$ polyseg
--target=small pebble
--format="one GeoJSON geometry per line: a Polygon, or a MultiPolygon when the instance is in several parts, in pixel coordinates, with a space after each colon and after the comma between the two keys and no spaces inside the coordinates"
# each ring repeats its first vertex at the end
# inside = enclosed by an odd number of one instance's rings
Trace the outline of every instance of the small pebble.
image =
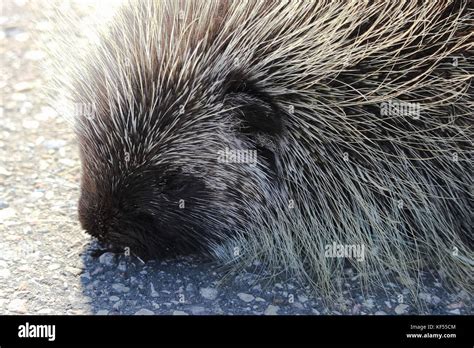
{"type": "Polygon", "coordinates": [[[298,295],[298,300],[302,303],[306,303],[304,302],[308,301],[308,297],[305,295],[298,295]]]}
{"type": "Polygon", "coordinates": [[[194,315],[198,315],[204,313],[206,311],[204,307],[200,306],[194,306],[190,308],[192,314],[194,315]]]}
{"type": "Polygon", "coordinates": [[[69,273],[75,276],[78,276],[80,273],[81,275],[82,269],[74,267],[68,266],[66,266],[65,270],[69,273]]]}
{"type": "Polygon", "coordinates": [[[52,314],[54,312],[49,308],[44,308],[39,310],[38,309],[37,314],[42,315],[52,314]]]}
{"type": "Polygon", "coordinates": [[[18,92],[22,92],[25,91],[30,90],[34,87],[33,83],[25,81],[26,82],[21,82],[17,83],[13,86],[14,90],[18,92]]]}
{"type": "Polygon", "coordinates": [[[57,263],[52,263],[54,264],[50,264],[47,268],[49,271],[53,271],[58,269],[62,266],[61,265],[57,263]]]}
{"type": "Polygon", "coordinates": [[[114,254],[110,252],[105,252],[107,253],[103,253],[99,258],[99,262],[102,264],[109,266],[113,265],[115,256],[114,254]]]}
{"type": "Polygon", "coordinates": [[[117,269],[123,272],[125,272],[127,270],[127,266],[125,262],[121,261],[118,266],[117,269]]]}
{"type": "Polygon", "coordinates": [[[254,296],[249,294],[243,293],[238,293],[237,295],[242,301],[246,302],[250,302],[254,300],[255,298],[254,296]]]}
{"type": "Polygon", "coordinates": [[[454,309],[461,308],[463,307],[463,303],[461,302],[457,302],[459,303],[452,303],[448,305],[447,306],[448,309],[454,309]]]}
{"type": "Polygon", "coordinates": [[[66,145],[66,141],[65,140],[57,139],[50,139],[52,140],[47,140],[42,143],[43,146],[47,149],[58,149],[65,146],[66,145]]]}
{"type": "Polygon", "coordinates": [[[9,304],[7,308],[9,311],[21,314],[23,314],[27,313],[26,300],[22,299],[13,299],[9,304]]]}
{"type": "Polygon", "coordinates": [[[39,122],[35,120],[31,120],[25,119],[27,120],[23,120],[22,124],[25,129],[37,129],[39,126],[39,122]]]}
{"type": "Polygon", "coordinates": [[[270,305],[265,309],[264,314],[265,315],[277,315],[278,313],[279,307],[274,305],[270,305]]]}
{"type": "Polygon", "coordinates": [[[123,293],[129,292],[130,289],[122,284],[120,283],[115,283],[117,284],[113,284],[112,287],[115,291],[123,293]]]}
{"type": "Polygon", "coordinates": [[[142,308],[142,309],[138,310],[140,311],[135,312],[134,316],[135,315],[154,315],[154,312],[150,310],[142,308]]]}
{"type": "Polygon", "coordinates": [[[153,283],[150,283],[151,292],[151,296],[154,297],[158,297],[159,295],[157,291],[156,293],[155,287],[154,289],[153,283]]]}
{"type": "Polygon", "coordinates": [[[407,312],[407,310],[409,306],[405,304],[400,304],[396,306],[394,310],[396,314],[406,314],[407,312]]]}
{"type": "Polygon", "coordinates": [[[12,174],[11,171],[8,170],[4,167],[0,166],[0,175],[6,176],[10,176],[12,174]]]}
{"type": "Polygon", "coordinates": [[[214,300],[217,298],[218,292],[216,289],[212,288],[201,288],[200,291],[201,296],[209,300],[214,300]]]}
{"type": "Polygon", "coordinates": [[[121,300],[119,301],[117,301],[113,306],[113,308],[117,310],[123,305],[123,301],[121,300]]]}

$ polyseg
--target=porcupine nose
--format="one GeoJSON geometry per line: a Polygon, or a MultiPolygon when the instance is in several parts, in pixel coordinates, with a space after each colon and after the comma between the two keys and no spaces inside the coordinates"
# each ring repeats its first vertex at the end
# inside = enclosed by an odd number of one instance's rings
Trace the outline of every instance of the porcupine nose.
{"type": "Polygon", "coordinates": [[[96,237],[100,240],[104,239],[105,232],[104,228],[106,226],[100,216],[99,212],[94,213],[89,210],[85,211],[79,209],[79,219],[82,229],[88,233],[96,237]]]}
{"type": "Polygon", "coordinates": [[[107,234],[107,226],[110,221],[108,217],[112,214],[107,213],[111,210],[107,208],[92,200],[90,196],[82,194],[80,199],[78,207],[78,215],[80,224],[83,229],[89,234],[97,238],[101,241],[105,241],[107,234]]]}

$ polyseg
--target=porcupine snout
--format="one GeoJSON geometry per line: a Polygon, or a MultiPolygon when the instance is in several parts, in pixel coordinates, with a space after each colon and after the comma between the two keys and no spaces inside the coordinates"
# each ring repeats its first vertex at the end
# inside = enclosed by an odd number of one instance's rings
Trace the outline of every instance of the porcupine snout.
{"type": "Polygon", "coordinates": [[[205,199],[205,192],[202,180],[194,176],[178,171],[167,171],[163,169],[150,167],[145,168],[135,167],[128,175],[121,171],[121,181],[111,185],[112,180],[102,181],[100,177],[88,177],[89,171],[84,171],[78,210],[80,223],[85,230],[101,242],[111,246],[115,249],[129,248],[131,252],[144,259],[191,253],[200,249],[201,245],[195,242],[193,236],[200,233],[202,220],[198,219],[199,203],[205,199]]]}

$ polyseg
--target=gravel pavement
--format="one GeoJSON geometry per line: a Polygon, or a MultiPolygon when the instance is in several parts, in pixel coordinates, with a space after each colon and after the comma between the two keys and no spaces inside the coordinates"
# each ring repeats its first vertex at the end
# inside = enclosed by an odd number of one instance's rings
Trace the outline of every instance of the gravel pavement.
{"type": "Polygon", "coordinates": [[[395,283],[386,283],[387,287],[395,289],[396,296],[388,296],[383,293],[364,296],[357,288],[357,279],[348,272],[346,297],[329,308],[320,297],[311,295],[306,287],[296,282],[280,281],[268,284],[260,280],[255,270],[245,271],[221,282],[224,271],[210,261],[187,257],[175,260],[143,262],[133,257],[106,252],[99,257],[90,256],[99,247],[79,226],[76,209],[80,168],[76,143],[69,125],[50,104],[44,88],[49,77],[47,71],[39,68],[50,59],[43,48],[53,43],[55,23],[47,19],[49,2],[43,1],[8,1],[2,1],[0,40],[1,44],[0,85],[2,93],[0,109],[0,314],[166,314],[181,315],[204,314],[412,314],[420,313],[441,314],[472,314],[471,295],[459,290],[447,291],[442,285],[438,277],[426,274],[427,287],[417,295],[424,305],[422,309],[412,307],[408,290],[395,283]]]}

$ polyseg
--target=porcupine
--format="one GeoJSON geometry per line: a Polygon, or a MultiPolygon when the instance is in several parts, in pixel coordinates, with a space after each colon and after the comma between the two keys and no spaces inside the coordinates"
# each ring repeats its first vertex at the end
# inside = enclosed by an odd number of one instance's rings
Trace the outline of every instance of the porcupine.
{"type": "Polygon", "coordinates": [[[472,54],[473,12],[466,1],[400,2],[326,1],[273,2],[263,1],[143,1],[123,5],[93,46],[83,55],[75,57],[69,91],[73,102],[93,106],[93,113],[75,116],[82,168],[79,216],[82,227],[91,235],[118,248],[129,247],[134,254],[144,259],[167,257],[178,254],[201,253],[237,267],[259,260],[268,267],[309,282],[329,296],[340,293],[340,280],[348,263],[359,273],[362,286],[381,285],[388,271],[410,286],[417,283],[424,268],[440,271],[450,282],[472,292],[473,243],[471,225],[472,197],[470,152],[472,148],[473,70],[472,54]],[[327,256],[326,247],[333,244],[365,247],[364,261],[327,256]],[[235,157],[220,158],[232,151],[256,151],[257,163],[235,163],[235,157]]]}

